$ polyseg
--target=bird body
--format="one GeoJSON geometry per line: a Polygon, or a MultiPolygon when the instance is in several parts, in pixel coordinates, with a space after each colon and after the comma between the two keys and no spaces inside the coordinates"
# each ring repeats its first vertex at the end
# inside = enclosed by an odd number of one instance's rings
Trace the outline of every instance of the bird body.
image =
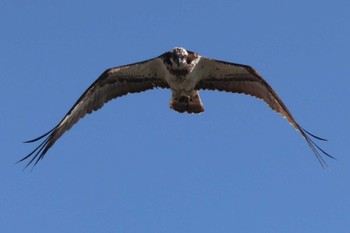
{"type": "Polygon", "coordinates": [[[250,95],[257,98],[261,99],[277,112],[287,119],[292,126],[303,136],[323,167],[327,165],[321,155],[322,154],[334,158],[314,143],[310,136],[320,140],[325,140],[310,133],[301,127],[295,120],[285,105],[272,88],[255,69],[250,66],[211,59],[180,47],[176,47],[170,51],[163,54],[155,58],[140,62],[108,69],[85,91],[61,121],[51,130],[45,134],[37,138],[26,142],[35,142],[45,137],[44,141],[29,154],[19,161],[30,159],[27,166],[34,162],[34,165],[43,158],[46,153],[62,135],[87,114],[99,109],[107,102],[115,98],[123,96],[130,93],[137,93],[156,88],[167,88],[171,90],[172,94],[169,107],[178,112],[197,113],[203,112],[204,108],[199,94],[199,90],[213,90],[250,95]]]}

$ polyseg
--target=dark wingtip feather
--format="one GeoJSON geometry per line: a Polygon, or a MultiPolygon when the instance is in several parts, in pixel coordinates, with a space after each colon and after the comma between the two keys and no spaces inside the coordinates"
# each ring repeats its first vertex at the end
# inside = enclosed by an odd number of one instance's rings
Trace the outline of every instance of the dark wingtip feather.
{"type": "Polygon", "coordinates": [[[47,146],[50,141],[50,137],[52,134],[52,133],[56,128],[57,127],[53,128],[53,129],[41,136],[32,140],[26,141],[23,143],[30,143],[35,142],[45,137],[47,138],[42,142],[30,153],[15,163],[17,164],[24,161],[25,160],[30,159],[30,160],[25,167],[26,168],[32,164],[33,164],[33,167],[43,158],[49,148],[47,146]],[[34,165],[33,163],[34,161],[34,165]]]}
{"type": "Polygon", "coordinates": [[[46,133],[36,138],[31,140],[25,141],[22,143],[31,143],[39,140],[43,138],[49,134],[56,129],[56,127],[46,133]]]}
{"type": "Polygon", "coordinates": [[[322,154],[325,155],[330,158],[335,159],[337,159],[331,155],[324,150],[313,141],[309,136],[321,141],[327,141],[326,139],[322,138],[319,137],[309,132],[301,127],[300,128],[302,131],[302,133],[306,140],[308,144],[311,148],[315,155],[318,160],[323,168],[327,168],[328,166],[326,162],[322,156],[322,154]]]}
{"type": "Polygon", "coordinates": [[[301,127],[300,127],[303,131],[314,138],[315,138],[322,141],[328,141],[328,139],[322,138],[315,135],[311,133],[305,129],[301,127]]]}

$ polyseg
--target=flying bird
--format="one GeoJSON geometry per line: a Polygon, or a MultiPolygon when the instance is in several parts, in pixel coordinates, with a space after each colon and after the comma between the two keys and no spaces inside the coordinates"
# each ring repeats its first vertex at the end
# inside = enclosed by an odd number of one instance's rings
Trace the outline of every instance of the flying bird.
{"type": "Polygon", "coordinates": [[[196,114],[205,111],[199,94],[199,90],[215,90],[249,95],[263,100],[271,108],[287,119],[292,126],[300,133],[312,150],[316,157],[323,167],[327,165],[322,156],[323,155],[334,158],[318,146],[312,139],[325,140],[310,133],[301,127],[295,120],[285,105],[273,89],[262,77],[255,69],[250,66],[207,58],[196,53],[180,47],[175,48],[155,58],[132,64],[110,68],[103,72],[100,76],[82,95],[59,123],[53,129],[41,136],[25,143],[31,143],[42,139],[43,141],[29,154],[19,161],[29,160],[27,166],[33,163],[36,165],[45,155],[58,139],[84,116],[100,109],[104,104],[113,99],[131,93],[137,93],[156,88],[166,88],[171,90],[172,94],[170,102],[170,108],[181,113],[187,112],[196,114]]]}

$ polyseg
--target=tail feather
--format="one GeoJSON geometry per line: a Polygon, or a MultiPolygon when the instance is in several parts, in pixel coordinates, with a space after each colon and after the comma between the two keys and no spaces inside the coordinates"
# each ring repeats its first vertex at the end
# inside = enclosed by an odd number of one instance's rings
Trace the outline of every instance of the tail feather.
{"type": "Polygon", "coordinates": [[[173,94],[170,104],[170,108],[174,109],[176,111],[181,113],[185,112],[192,113],[199,113],[204,112],[204,108],[201,101],[198,91],[194,91],[190,96],[186,96],[184,95],[178,96],[173,94]]]}

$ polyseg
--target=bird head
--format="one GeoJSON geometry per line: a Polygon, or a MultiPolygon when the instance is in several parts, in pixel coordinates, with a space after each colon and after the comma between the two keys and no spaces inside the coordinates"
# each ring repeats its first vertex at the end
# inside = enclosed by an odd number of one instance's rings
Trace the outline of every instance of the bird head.
{"type": "Polygon", "coordinates": [[[171,52],[171,56],[170,58],[171,62],[173,65],[173,67],[176,67],[175,64],[177,65],[177,68],[186,68],[188,64],[187,63],[188,53],[186,49],[180,47],[176,47],[169,52],[171,52]]]}

